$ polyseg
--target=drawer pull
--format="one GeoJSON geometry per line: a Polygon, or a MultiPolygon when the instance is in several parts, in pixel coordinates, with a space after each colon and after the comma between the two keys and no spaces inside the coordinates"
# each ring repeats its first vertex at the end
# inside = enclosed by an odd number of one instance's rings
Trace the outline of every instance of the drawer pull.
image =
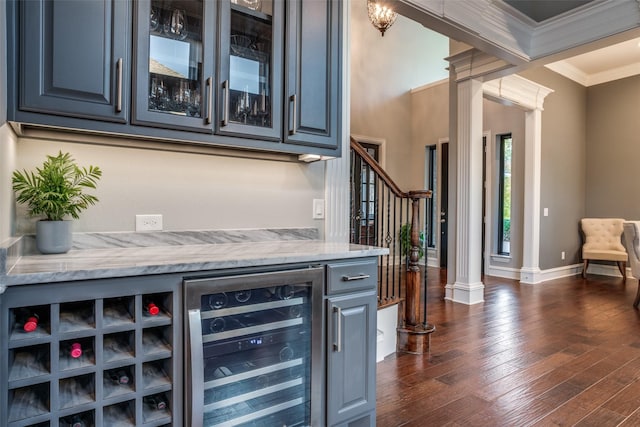
{"type": "Polygon", "coordinates": [[[352,276],[348,276],[346,275],[342,276],[342,281],[349,281],[362,280],[370,278],[370,275],[366,274],[358,274],[360,275],[352,276]]]}

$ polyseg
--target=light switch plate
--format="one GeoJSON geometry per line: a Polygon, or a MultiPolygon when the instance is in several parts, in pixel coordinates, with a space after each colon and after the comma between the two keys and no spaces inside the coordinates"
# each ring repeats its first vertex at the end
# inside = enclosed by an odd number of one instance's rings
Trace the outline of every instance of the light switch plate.
{"type": "Polygon", "coordinates": [[[325,203],[324,199],[313,199],[313,211],[312,218],[315,219],[324,219],[325,215],[325,203]]]}

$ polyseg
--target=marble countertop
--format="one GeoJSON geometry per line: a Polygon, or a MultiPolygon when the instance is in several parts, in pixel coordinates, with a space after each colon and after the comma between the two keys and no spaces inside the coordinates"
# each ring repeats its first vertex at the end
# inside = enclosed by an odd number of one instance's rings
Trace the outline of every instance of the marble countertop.
{"type": "MultiPolygon", "coordinates": [[[[0,287],[19,285],[104,278],[174,273],[321,261],[383,255],[389,253],[386,248],[327,242],[317,239],[317,234],[296,229],[294,233],[284,230],[268,230],[266,238],[262,229],[261,236],[247,232],[251,236],[243,238],[243,232],[223,232],[155,233],[155,237],[146,233],[141,236],[137,233],[94,233],[77,238],[74,234],[74,248],[66,254],[54,255],[40,255],[24,247],[19,251],[9,247],[4,256],[5,268],[0,276],[0,287]],[[135,239],[145,239],[142,243],[135,239]]],[[[22,242],[22,246],[28,246],[28,242],[22,242]]]]}

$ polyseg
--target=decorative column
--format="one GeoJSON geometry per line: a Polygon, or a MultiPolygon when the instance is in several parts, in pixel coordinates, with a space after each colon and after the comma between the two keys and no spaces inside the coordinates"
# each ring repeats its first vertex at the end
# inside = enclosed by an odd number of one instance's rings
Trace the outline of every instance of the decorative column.
{"type": "Polygon", "coordinates": [[[508,101],[527,110],[525,114],[525,155],[524,190],[523,261],[520,276],[521,283],[533,284],[541,282],[543,278],[539,265],[540,238],[541,198],[541,155],[542,133],[542,114],[544,100],[553,90],[516,75],[512,75],[484,83],[483,89],[486,96],[508,101]]]}
{"type": "Polygon", "coordinates": [[[455,268],[456,278],[454,283],[446,285],[445,299],[470,305],[483,301],[484,286],[481,280],[482,240],[482,196],[483,182],[482,177],[483,163],[482,125],[483,113],[483,99],[482,82],[474,79],[467,79],[457,83],[457,168],[456,175],[457,179],[456,198],[457,203],[456,216],[455,238],[456,256],[455,268]]]}

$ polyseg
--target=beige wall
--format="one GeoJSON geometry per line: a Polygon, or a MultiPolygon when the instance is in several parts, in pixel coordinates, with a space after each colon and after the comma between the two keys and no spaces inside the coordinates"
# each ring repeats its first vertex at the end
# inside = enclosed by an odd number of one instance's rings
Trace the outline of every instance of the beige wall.
{"type": "MultiPolygon", "coordinates": [[[[322,230],[323,221],[312,219],[312,199],[324,197],[324,164],[320,162],[310,164],[260,160],[93,145],[21,138],[17,145],[17,167],[30,169],[41,164],[45,156],[61,150],[70,152],[81,165],[99,165],[104,172],[96,193],[100,200],[99,204],[88,209],[75,224],[75,231],[134,231],[136,214],[163,214],[164,230],[284,227],[318,227],[322,230]]],[[[16,231],[20,234],[33,231],[34,220],[18,215],[16,231]]],[[[25,210],[19,206],[19,214],[25,210]]]]}
{"type": "Polygon", "coordinates": [[[416,171],[412,171],[405,165],[409,156],[412,136],[411,127],[411,102],[410,89],[431,82],[445,78],[449,75],[445,69],[449,64],[442,59],[448,56],[448,39],[402,16],[398,16],[394,25],[381,37],[379,32],[372,26],[367,17],[366,1],[351,1],[351,110],[351,133],[386,140],[386,163],[388,173],[403,189],[407,188],[416,171]]]}
{"type": "MultiPolygon", "coordinates": [[[[513,138],[512,190],[512,253],[510,259],[497,264],[502,267],[517,268],[522,267],[522,248],[524,173],[524,111],[514,107],[509,107],[484,99],[483,106],[483,127],[485,132],[489,132],[488,148],[489,166],[487,179],[493,189],[497,186],[497,171],[495,167],[495,154],[496,135],[511,133],[513,138]]],[[[413,175],[411,184],[412,188],[423,188],[425,180],[424,174],[425,146],[437,144],[440,139],[447,139],[449,131],[449,110],[448,106],[449,82],[445,82],[416,91],[412,95],[412,126],[414,137],[411,149],[411,163],[413,168],[419,168],[420,172],[413,175]]],[[[495,216],[497,205],[495,193],[489,193],[491,208],[495,216]]],[[[495,253],[495,242],[491,241],[489,253],[495,253]]]]}
{"type": "Polygon", "coordinates": [[[522,72],[522,76],[555,90],[545,98],[542,122],[541,209],[548,208],[549,212],[547,217],[541,216],[540,249],[540,266],[542,270],[578,263],[580,259],[581,240],[579,222],[585,215],[586,200],[590,197],[586,184],[586,167],[587,157],[585,148],[587,121],[587,88],[543,67],[522,72]],[[560,259],[563,251],[567,254],[565,260],[560,259]]]}
{"type": "Polygon", "coordinates": [[[632,220],[640,220],[640,199],[638,195],[638,162],[640,155],[640,75],[590,87],[587,91],[587,146],[586,180],[587,194],[586,215],[594,217],[620,217],[632,220]]]}

